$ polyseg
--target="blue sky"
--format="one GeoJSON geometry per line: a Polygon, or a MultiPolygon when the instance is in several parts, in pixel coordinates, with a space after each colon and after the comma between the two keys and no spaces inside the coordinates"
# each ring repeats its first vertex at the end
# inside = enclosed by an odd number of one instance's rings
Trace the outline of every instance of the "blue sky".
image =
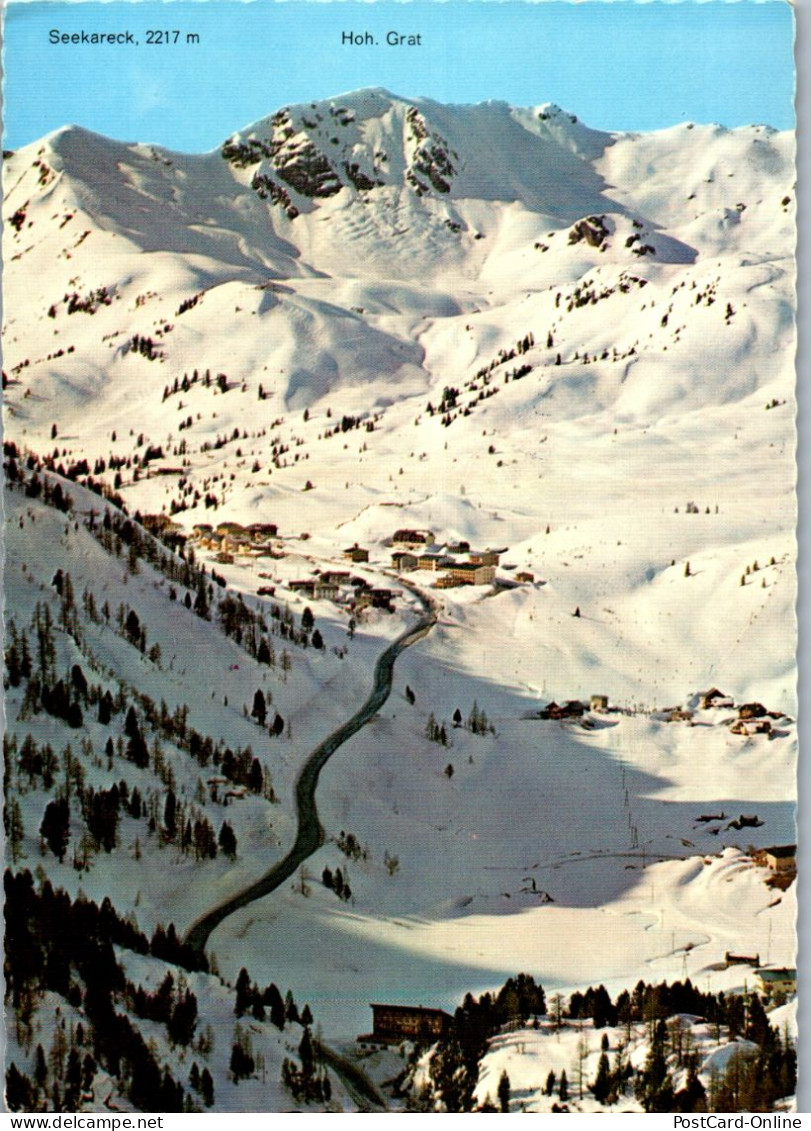
{"type": "Polygon", "coordinates": [[[464,103],[498,98],[522,106],[554,101],[597,129],[652,130],[688,120],[734,126],[754,122],[793,127],[793,11],[785,0],[722,2],[557,2],[517,3],[510,0],[429,0],[319,3],[308,0],[117,2],[103,4],[12,2],[5,13],[5,148],[15,148],[70,122],[123,140],[153,142],[184,151],[209,151],[235,130],[289,102],[310,101],[365,86],[383,86],[396,93],[464,103]],[[140,46],[50,45],[51,32],[131,32],[140,46]],[[381,41],[378,46],[341,46],[342,31],[368,32],[381,41]],[[147,29],[181,31],[179,44],[147,46],[147,29]],[[386,47],[382,42],[389,30],[421,37],[421,46],[386,47]],[[199,36],[199,43],[186,43],[187,32],[199,36]]]}

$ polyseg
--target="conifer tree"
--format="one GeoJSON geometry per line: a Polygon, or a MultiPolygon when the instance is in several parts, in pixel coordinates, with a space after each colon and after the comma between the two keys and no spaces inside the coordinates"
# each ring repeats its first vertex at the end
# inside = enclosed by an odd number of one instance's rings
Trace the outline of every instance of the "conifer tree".
{"type": "Polygon", "coordinates": [[[604,1104],[608,1096],[611,1085],[609,1062],[607,1054],[603,1050],[598,1063],[598,1069],[596,1078],[594,1082],[591,1086],[591,1090],[598,1103],[604,1104]]]}
{"type": "Polygon", "coordinates": [[[510,1107],[511,1086],[509,1077],[505,1069],[499,1080],[497,1091],[501,1113],[509,1113],[510,1107]]]}
{"type": "Polygon", "coordinates": [[[40,833],[51,851],[61,862],[64,858],[69,837],[69,828],[70,814],[68,802],[64,797],[50,802],[46,808],[40,828],[40,833]]]}
{"type": "Polygon", "coordinates": [[[264,694],[261,689],[257,689],[254,696],[253,706],[251,713],[252,717],[256,719],[260,726],[264,726],[267,715],[267,707],[264,694]]]}
{"type": "Polygon", "coordinates": [[[237,980],[235,989],[236,991],[235,1012],[238,1017],[246,1013],[250,1006],[253,995],[253,987],[247,970],[244,966],[240,971],[237,980]]]}
{"type": "Polygon", "coordinates": [[[298,1050],[303,1072],[305,1078],[312,1078],[314,1069],[315,1059],[313,1046],[309,1028],[305,1027],[299,1046],[298,1050]]]}
{"type": "Polygon", "coordinates": [[[233,829],[228,822],[224,822],[220,831],[218,841],[220,848],[224,854],[231,859],[235,858],[237,853],[237,839],[233,829]]]}
{"type": "Polygon", "coordinates": [[[34,1079],[39,1089],[44,1090],[47,1080],[47,1066],[45,1060],[44,1052],[41,1044],[38,1044],[36,1049],[35,1058],[34,1079]]]}
{"type": "Polygon", "coordinates": [[[207,1066],[202,1071],[200,1082],[200,1089],[203,1101],[206,1107],[211,1107],[214,1102],[214,1086],[212,1076],[207,1066]]]}

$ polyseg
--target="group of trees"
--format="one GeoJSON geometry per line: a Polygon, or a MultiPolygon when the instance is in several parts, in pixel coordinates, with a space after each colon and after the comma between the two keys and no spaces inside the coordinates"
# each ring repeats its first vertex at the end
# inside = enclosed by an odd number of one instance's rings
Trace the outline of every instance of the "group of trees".
{"type": "Polygon", "coordinates": [[[222,740],[215,742],[188,725],[188,705],[180,705],[171,712],[163,700],[159,706],[149,697],[130,687],[126,693],[121,687],[115,695],[100,685],[88,685],[79,665],[74,665],[70,678],[71,686],[86,707],[97,706],[99,723],[109,727],[116,716],[126,711],[123,731],[127,741],[125,757],[140,768],[152,767],[159,776],[165,776],[163,754],[157,736],[161,736],[188,753],[202,766],[213,764],[219,767],[226,778],[235,784],[245,786],[255,793],[272,795],[269,776],[249,747],[232,749],[222,740]],[[156,735],[150,748],[146,739],[145,728],[150,728],[156,735]],[[130,695],[141,709],[139,716],[130,695]]]}
{"type": "MultiPolygon", "coordinates": [[[[87,866],[87,857],[91,851],[101,849],[109,853],[115,847],[121,800],[121,792],[115,784],[108,790],[79,787],[79,795],[82,812],[89,836],[89,843],[83,839],[82,850],[83,866],[87,866]]],[[[47,804],[39,830],[40,835],[48,848],[61,862],[64,858],[70,838],[70,808],[67,796],[59,796],[47,804]]]]}
{"type": "Polygon", "coordinates": [[[49,792],[52,788],[60,765],[59,759],[49,743],[38,744],[29,733],[18,745],[17,735],[5,733],[3,737],[3,744],[5,767],[5,780],[7,788],[11,783],[15,769],[20,792],[24,792],[23,777],[27,780],[27,788],[36,788],[40,786],[49,792]]]}
{"type": "Polygon", "coordinates": [[[682,982],[652,984],[640,980],[632,991],[622,990],[613,1002],[604,986],[590,987],[583,993],[575,992],[570,996],[567,1015],[572,1019],[591,1018],[596,1029],[608,1026],[624,1026],[629,1029],[633,1023],[647,1022],[652,1037],[655,1022],[679,1014],[693,1014],[703,1017],[714,1026],[717,1038],[723,1025],[732,1037],[745,1035],[749,1016],[758,995],[751,995],[747,1000],[740,994],[710,993],[702,992],[688,979],[682,982]]]}
{"type": "Polygon", "coordinates": [[[181,974],[177,982],[171,972],[167,972],[155,993],[150,993],[141,986],[127,982],[125,994],[128,1003],[136,1015],[165,1025],[169,1037],[173,1044],[187,1047],[191,1044],[198,1021],[198,1001],[181,974]]]}
{"type": "Polygon", "coordinates": [[[430,1063],[430,1074],[434,1090],[448,1112],[472,1111],[474,1106],[474,1093],[478,1079],[479,1065],[491,1037],[505,1025],[525,1023],[530,1017],[546,1014],[546,1003],[543,987],[535,982],[534,977],[522,973],[508,980],[495,995],[487,993],[476,999],[469,993],[456,1011],[451,1032],[439,1041],[430,1063]]]}
{"type": "MultiPolygon", "coordinates": [[[[186,588],[189,599],[188,607],[193,607],[196,613],[207,620],[209,603],[214,597],[214,588],[208,585],[205,567],[197,564],[191,551],[178,544],[169,532],[162,535],[169,542],[165,545],[158,536],[148,533],[136,519],[131,519],[120,507],[118,511],[106,507],[100,522],[97,513],[91,512],[86,518],[85,527],[109,554],[120,557],[126,552],[128,568],[131,573],[137,568],[137,562],[142,561],[156,569],[172,583],[186,588]]],[[[212,572],[212,581],[216,580],[212,572]]]]}
{"type": "MultiPolygon", "coordinates": [[[[490,722],[484,710],[479,708],[475,699],[467,719],[466,724],[468,730],[475,735],[495,734],[495,730],[493,726],[490,722]]],[[[461,726],[463,721],[459,707],[454,712],[453,720],[455,728],[461,726]]]]}
{"type": "Polygon", "coordinates": [[[782,1039],[775,1027],[770,1027],[757,1051],[741,1051],[731,1058],[724,1073],[712,1076],[708,1091],[708,1109],[717,1112],[767,1112],[776,1110],[778,1101],[796,1091],[796,1053],[789,1039],[782,1039]]]}
{"type": "MultiPolygon", "coordinates": [[[[731,994],[726,1001],[729,1016],[742,1023],[740,1035],[751,1043],[733,1054],[723,1072],[713,1071],[707,1090],[698,1077],[699,1057],[693,1046],[689,1030],[678,1015],[666,1022],[662,1017],[655,1022],[644,1069],[635,1076],[634,1093],[647,1111],[657,1112],[765,1112],[774,1110],[777,1101],[793,1093],[796,1087],[796,1053],[790,1041],[782,1038],[778,1030],[770,1024],[758,995],[754,994],[745,999],[731,994]],[[673,1068],[686,1070],[683,1086],[675,1090],[673,1068]],[[734,998],[734,1009],[728,1009],[734,998]]],[[[607,1102],[613,1102],[614,1095],[609,1094],[607,1102]]]]}
{"type": "Polygon", "coordinates": [[[349,859],[356,860],[366,860],[368,857],[368,848],[360,844],[358,838],[352,833],[341,830],[336,840],[336,843],[341,852],[349,859]]]}
{"type": "Polygon", "coordinates": [[[330,1080],[325,1069],[316,1058],[316,1047],[312,1039],[309,1027],[305,1027],[298,1049],[300,1068],[289,1058],[285,1058],[282,1069],[282,1082],[297,1100],[324,1102],[329,1102],[332,1093],[330,1080]]]}
{"type": "Polygon", "coordinates": [[[40,834],[50,850],[60,862],[64,859],[69,839],[69,830],[70,814],[68,802],[64,797],[48,802],[40,828],[40,834]]]}
{"type": "MultiPolygon", "coordinates": [[[[437,413],[441,414],[442,424],[447,427],[456,419],[460,412],[464,416],[468,416],[479,402],[495,395],[498,391],[497,387],[487,388],[493,378],[494,371],[508,361],[527,352],[535,345],[534,335],[530,332],[516,342],[515,346],[507,349],[502,348],[489,364],[479,369],[473,378],[465,383],[465,389],[478,395],[462,407],[459,402],[460,390],[452,386],[445,387],[438,408],[429,401],[425,409],[430,417],[437,413]]],[[[532,371],[532,366],[526,363],[513,369],[511,374],[505,374],[505,384],[511,379],[516,380],[532,371]]]]}
{"type": "Polygon", "coordinates": [[[150,360],[154,360],[163,356],[162,352],[157,348],[152,338],[148,336],[143,336],[136,334],[127,342],[127,349],[140,354],[150,360]]]}
{"type": "Polygon", "coordinates": [[[255,1073],[256,1065],[250,1034],[240,1026],[236,1026],[235,1039],[232,1045],[229,1067],[234,1083],[238,1084],[240,1080],[249,1078],[255,1073]]]}
{"type": "Polygon", "coordinates": [[[81,894],[74,900],[61,888],[54,888],[47,878],[37,887],[30,871],[26,869],[16,874],[7,869],[4,879],[6,898],[6,987],[16,1007],[24,996],[50,989],[69,998],[73,967],[80,971],[93,968],[91,960],[98,940],[101,947],[113,944],[140,954],[150,954],[190,970],[206,968],[205,961],[178,940],[174,925],[158,924],[150,940],[137,926],[132,916],[122,917],[107,897],[98,905],[81,894]]]}
{"type": "MultiPolygon", "coordinates": [[[[677,1104],[671,1072],[669,1070],[667,1050],[667,1027],[663,1018],[654,1024],[652,1038],[644,1067],[636,1076],[634,1084],[634,1093],[647,1112],[658,1112],[706,1110],[705,1090],[697,1076],[697,1057],[691,1057],[688,1070],[688,1082],[677,1104]]],[[[602,1102],[615,1103],[619,1093],[616,1083],[604,1072],[598,1072],[598,1079],[595,1083],[595,1097],[599,1098],[598,1092],[604,1096],[602,1102]]],[[[601,1057],[601,1071],[603,1066],[601,1057]]]]}
{"type": "MultiPolygon", "coordinates": [[[[305,608],[302,614],[300,629],[296,627],[294,615],[287,604],[283,607],[275,603],[271,605],[269,622],[262,612],[254,609],[244,600],[241,594],[233,595],[226,592],[221,598],[217,606],[217,615],[221,630],[260,663],[274,668],[278,665],[272,639],[273,635],[305,649],[311,645],[320,650],[325,646],[319,629],[313,630],[314,620],[311,610],[305,608]]],[[[290,670],[291,662],[288,652],[284,651],[278,663],[284,673],[290,670]]]]}
{"type": "Polygon", "coordinates": [[[11,1110],[38,1110],[75,1111],[84,1098],[93,1097],[93,1087],[98,1065],[92,1053],[88,1051],[81,1055],[84,1044],[84,1033],[79,1033],[80,1041],[74,1030],[71,1040],[66,1036],[63,1019],[56,1027],[53,1040],[47,1060],[42,1044],[37,1044],[34,1060],[33,1079],[26,1076],[11,1062],[6,1079],[9,1106],[11,1110]]]}
{"type": "MultiPolygon", "coordinates": [[[[276,605],[271,608],[272,621],[269,626],[263,616],[250,608],[240,595],[225,594],[216,602],[214,584],[225,590],[225,580],[212,571],[211,582],[207,582],[206,569],[195,562],[193,551],[179,544],[171,532],[163,534],[175,552],[169,552],[155,535],[148,533],[137,520],[125,515],[122,499],[115,496],[110,500],[119,506],[119,512],[107,507],[100,522],[97,513],[91,512],[85,521],[86,528],[109,553],[120,556],[126,551],[130,572],[137,572],[137,561],[143,560],[157,569],[172,582],[182,584],[187,590],[183,603],[203,619],[210,619],[212,606],[216,604],[217,620],[225,634],[233,638],[261,663],[274,666],[276,661],[269,635],[278,635],[299,646],[323,647],[323,639],[318,642],[304,630],[296,630],[291,612],[276,605]]],[[[72,507],[71,500],[63,495],[61,486],[46,477],[37,481],[37,495],[42,494],[45,501],[66,511],[72,507]]],[[[65,474],[65,468],[55,467],[53,459],[42,461],[31,455],[27,461],[33,467],[45,467],[65,474]]],[[[16,445],[6,445],[7,458],[13,463],[15,478],[23,478],[16,461],[18,456],[16,445]]],[[[99,486],[83,480],[91,490],[99,486]]],[[[282,665],[284,671],[289,667],[289,658],[282,665]]],[[[131,636],[131,642],[140,644],[140,639],[131,636]]]]}
{"type": "MultiPolygon", "coordinates": [[[[125,514],[106,507],[102,519],[92,510],[85,520],[86,528],[109,553],[120,556],[126,552],[129,572],[137,573],[139,559],[147,562],[173,582],[168,595],[177,600],[176,582],[187,588],[183,603],[202,619],[211,619],[212,608],[216,608],[216,624],[259,662],[275,668],[277,660],[271,637],[278,636],[296,646],[324,649],[324,640],[309,609],[305,609],[299,629],[288,606],[271,605],[269,621],[242,598],[226,592],[217,600],[214,583],[224,589],[226,581],[212,571],[209,583],[205,568],[196,564],[192,550],[178,544],[171,533],[173,553],[162,547],[159,539],[125,514]]],[[[6,650],[7,678],[14,687],[35,673],[40,680],[32,686],[27,709],[45,709],[63,718],[76,728],[82,725],[81,707],[67,680],[57,681],[55,670],[47,676],[35,666],[26,636],[12,633],[6,650]]],[[[80,623],[69,574],[59,568],[53,582],[61,601],[59,625],[80,643],[80,623]]],[[[143,653],[147,654],[147,629],[135,610],[121,605],[117,621],[120,634],[143,653]]],[[[45,476],[36,489],[51,504],[69,511],[73,503],[63,495],[60,484],[45,476]]],[[[38,642],[43,636],[48,642],[54,659],[53,623],[47,601],[38,606],[38,642]]],[[[106,603],[101,611],[88,589],[83,597],[85,615],[95,622],[111,624],[111,615],[106,603]]],[[[18,451],[13,443],[6,445],[7,462],[14,464],[14,478],[24,482],[24,474],[17,465],[18,451]]],[[[280,664],[284,679],[293,665],[286,649],[282,652],[280,664]]],[[[149,648],[148,659],[159,665],[162,659],[158,643],[149,648]]],[[[43,462],[33,455],[28,457],[29,467],[41,467],[43,462]]]]}
{"type": "MultiPolygon", "coordinates": [[[[116,1079],[118,1088],[142,1111],[183,1111],[185,1099],[183,1089],[156,1057],[126,1013],[120,1012],[116,1005],[127,997],[127,983],[113,945],[175,961],[184,954],[173,929],[156,931],[151,944],[130,919],[121,918],[107,898],[100,906],[80,895],[74,900],[62,889],[55,890],[47,879],[38,890],[29,871],[14,874],[5,872],[6,958],[6,988],[20,1046],[27,1047],[32,1037],[35,1008],[47,990],[65,999],[83,1020],[74,1033],[75,1045],[67,1050],[65,1072],[43,1072],[44,1058],[37,1052],[33,1079],[11,1061],[6,1075],[7,1097],[11,1110],[76,1110],[80,1088],[90,1086],[97,1065],[116,1079]],[[81,1066],[80,1046],[87,1050],[81,1066]]],[[[173,996],[169,1021],[177,1038],[190,1036],[197,1006],[186,990],[173,996]]]]}
{"type": "MultiPolygon", "coordinates": [[[[792,1043],[772,1025],[757,994],[702,993],[689,981],[651,985],[641,980],[632,991],[623,990],[613,1001],[603,986],[572,994],[566,1011],[560,994],[552,999],[551,1015],[558,1028],[568,1019],[580,1026],[587,1018],[598,1029],[627,1027],[624,1036],[616,1036],[611,1058],[608,1032],[603,1033],[600,1053],[593,1079],[584,1070],[589,1053],[586,1031],[581,1028],[575,1079],[580,1099],[589,1091],[600,1104],[610,1106],[631,1093],[647,1112],[773,1111],[778,1100],[793,1093],[796,1086],[796,1055],[792,1043]],[[724,1072],[714,1072],[706,1089],[699,1076],[701,1060],[685,1015],[698,1015],[715,1027],[715,1039],[720,1041],[722,1027],[729,1038],[742,1037],[749,1043],[731,1057],[724,1072]],[[629,1056],[633,1026],[644,1025],[648,1049],[643,1067],[634,1069],[629,1056]]],[[[437,1044],[429,1061],[430,1105],[439,1099],[447,1111],[473,1111],[480,1062],[492,1036],[505,1026],[516,1027],[547,1012],[544,991],[524,974],[509,980],[496,995],[467,996],[455,1015],[453,1028],[437,1044]]],[[[566,1073],[549,1072],[543,1091],[549,1097],[557,1090],[561,1105],[571,1098],[571,1086],[566,1073]]],[[[507,1072],[500,1078],[496,1097],[501,1111],[509,1111],[511,1090],[507,1072]]],[[[497,1111],[489,1100],[476,1110],[497,1111]]]]}
{"type": "Polygon", "coordinates": [[[426,724],[426,737],[431,741],[446,747],[448,746],[448,739],[446,727],[444,723],[440,724],[437,721],[432,711],[426,724]]]}
{"type": "MultiPolygon", "coordinates": [[[[9,642],[5,650],[6,676],[9,685],[15,687],[26,685],[21,714],[33,714],[43,711],[63,720],[74,729],[81,727],[83,722],[82,703],[86,702],[87,682],[80,666],[75,663],[70,672],[59,678],[56,669],[57,656],[55,642],[56,627],[47,600],[36,604],[30,627],[34,640],[33,653],[28,640],[28,633],[19,631],[13,621],[9,628],[9,642]]],[[[72,602],[72,587],[68,589],[69,577],[64,592],[72,602]]],[[[59,621],[65,626],[61,612],[59,621]]]]}
{"type": "Polygon", "coordinates": [[[570,996],[568,1014],[574,1019],[590,1018],[596,1028],[624,1026],[629,1040],[632,1024],[646,1023],[649,1049],[644,1068],[635,1075],[624,1058],[627,1041],[618,1046],[614,1065],[610,1067],[604,1049],[591,1090],[601,1103],[614,1104],[632,1079],[635,1096],[647,1111],[769,1111],[776,1100],[793,1092],[796,1081],[796,1056],[792,1047],[769,1022],[765,1009],[757,994],[702,993],[688,979],[683,982],[650,984],[640,980],[632,992],[623,990],[613,1002],[603,986],[570,996]],[[730,1038],[742,1037],[759,1047],[757,1052],[742,1052],[733,1057],[725,1073],[714,1075],[708,1095],[698,1075],[699,1061],[688,1026],[681,1020],[683,1014],[701,1016],[713,1026],[715,1038],[720,1041],[722,1027],[730,1038]],[[684,1071],[684,1085],[677,1091],[673,1081],[674,1069],[684,1071]]]}
{"type": "Polygon", "coordinates": [[[313,1017],[308,1004],[300,1012],[290,989],[284,999],[275,983],[271,983],[262,990],[252,980],[247,970],[244,966],[239,973],[235,987],[235,1013],[238,1018],[248,1015],[259,1021],[269,1020],[278,1029],[284,1031],[286,1024],[297,1023],[304,1025],[312,1025],[313,1017]]]}
{"type": "Polygon", "coordinates": [[[189,1076],[189,1083],[192,1090],[199,1094],[203,1102],[206,1107],[211,1107],[214,1102],[214,1086],[212,1077],[208,1067],[204,1067],[201,1073],[197,1061],[193,1061],[189,1076]]]}
{"type": "MultiPolygon", "coordinates": [[[[50,791],[56,788],[58,794],[46,805],[39,831],[45,845],[60,861],[64,859],[70,837],[70,798],[75,795],[86,830],[77,840],[74,852],[74,866],[86,870],[93,855],[97,851],[111,852],[118,842],[118,828],[122,813],[137,820],[144,819],[148,825],[148,833],[159,833],[161,844],[172,843],[184,853],[194,853],[197,859],[215,857],[218,850],[233,859],[237,852],[237,838],[231,823],[223,821],[217,836],[208,817],[198,806],[178,798],[170,783],[164,796],[150,788],[144,797],[137,785],[131,788],[123,778],[106,788],[86,785],[84,765],[68,744],[58,758],[49,744],[37,744],[29,733],[19,746],[16,736],[4,736],[5,779],[7,791],[15,776],[20,788],[33,787],[50,791]]],[[[16,797],[10,795],[5,814],[5,828],[14,861],[20,857],[24,831],[21,808],[16,797]]],[[[110,737],[106,747],[108,769],[112,769],[115,747],[110,737]]],[[[132,736],[126,748],[131,759],[133,749],[142,745],[149,759],[145,742],[136,743],[132,736]]],[[[83,749],[88,759],[94,759],[91,742],[84,739],[83,749]]],[[[159,766],[167,780],[173,781],[172,768],[159,766]]],[[[120,754],[125,751],[119,738],[120,754]]]]}
{"type": "MultiPolygon", "coordinates": [[[[157,706],[150,697],[131,689],[131,693],[141,709],[141,722],[135,717],[139,728],[148,726],[156,733],[187,753],[202,767],[212,764],[220,769],[224,777],[234,784],[246,787],[255,794],[265,795],[270,801],[275,799],[269,774],[254,754],[251,746],[232,748],[221,739],[216,742],[209,736],[203,734],[188,724],[188,706],[183,704],[170,711],[164,701],[157,706]]],[[[153,741],[152,748],[152,764],[156,761],[155,754],[161,755],[160,746],[153,741]]],[[[154,765],[155,772],[159,774],[160,766],[154,765]]],[[[134,710],[131,704],[128,711],[134,710]]],[[[129,729],[129,722],[124,729],[129,729]]]]}
{"type": "Polygon", "coordinates": [[[559,1080],[554,1071],[550,1069],[544,1087],[544,1094],[548,1096],[552,1096],[557,1085],[558,1091],[558,1095],[562,1103],[569,1099],[568,1077],[565,1068],[561,1072],[559,1080]]]}
{"type": "MultiPolygon", "coordinates": [[[[194,369],[191,379],[185,371],[182,379],[175,377],[171,386],[165,385],[162,399],[165,403],[168,398],[181,392],[187,393],[199,380],[206,389],[212,386],[211,370],[207,368],[201,380],[199,369],[194,369]]],[[[198,294],[180,304],[178,314],[183,313],[194,306],[200,298],[198,294]]],[[[227,383],[227,375],[218,373],[217,380],[217,386],[221,391],[225,391],[222,387],[223,382],[227,383]]]]}
{"type": "Polygon", "coordinates": [[[28,462],[28,469],[32,472],[28,477],[13,455],[4,462],[7,486],[12,490],[16,487],[22,489],[27,498],[40,499],[46,504],[65,514],[71,510],[73,505],[72,497],[64,492],[61,484],[39,474],[33,468],[37,465],[32,456],[28,462]]]}
{"type": "MultiPolygon", "coordinates": [[[[452,717],[454,729],[458,729],[464,727],[475,735],[495,734],[495,728],[490,722],[485,711],[483,711],[475,700],[466,720],[457,706],[452,717]]],[[[447,747],[449,742],[446,724],[438,722],[431,711],[426,724],[426,737],[431,741],[447,747]]]]}
{"type": "MultiPolygon", "coordinates": [[[[255,691],[251,715],[256,720],[260,727],[264,727],[268,717],[268,708],[272,701],[272,696],[269,690],[266,696],[262,689],[255,691]]],[[[285,721],[280,713],[276,711],[272,720],[269,724],[268,733],[273,737],[279,737],[284,733],[285,721]]]]}
{"type": "Polygon", "coordinates": [[[28,680],[32,673],[32,659],[27,634],[19,632],[15,621],[12,617],[7,624],[6,646],[4,654],[7,681],[11,687],[18,687],[23,680],[28,680]]]}
{"type": "Polygon", "coordinates": [[[334,891],[337,896],[345,902],[349,902],[352,897],[352,891],[348,882],[339,867],[333,872],[329,867],[325,867],[322,874],[322,882],[324,886],[330,890],[334,891]]]}
{"type": "Polygon", "coordinates": [[[147,630],[135,610],[126,605],[120,605],[117,617],[117,623],[119,634],[129,643],[144,655],[148,655],[149,660],[160,667],[161,655],[160,645],[156,643],[147,651],[147,630]]]}
{"type": "Polygon", "coordinates": [[[232,827],[227,821],[223,822],[218,836],[215,836],[214,829],[210,820],[197,806],[189,805],[178,799],[173,790],[169,789],[165,799],[161,835],[166,842],[176,845],[185,854],[194,853],[195,859],[212,859],[216,857],[218,850],[231,859],[235,858],[237,851],[237,838],[232,827]]]}

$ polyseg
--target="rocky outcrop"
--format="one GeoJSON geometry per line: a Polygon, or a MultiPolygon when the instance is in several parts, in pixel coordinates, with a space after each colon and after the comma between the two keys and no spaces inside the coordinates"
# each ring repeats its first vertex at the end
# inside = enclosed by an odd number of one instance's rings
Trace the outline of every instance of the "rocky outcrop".
{"type": "Polygon", "coordinates": [[[589,216],[576,222],[571,229],[569,235],[569,245],[584,241],[593,247],[598,248],[602,246],[609,234],[609,230],[606,225],[604,216],[589,216]]]}
{"type": "Polygon", "coordinates": [[[448,152],[449,148],[447,141],[439,135],[431,134],[423,115],[413,106],[406,112],[406,121],[411,141],[416,143],[410,167],[406,174],[406,179],[415,189],[420,196],[429,191],[428,184],[436,191],[444,194],[450,192],[450,183],[455,171],[448,152]]]}
{"type": "Polygon", "coordinates": [[[293,203],[287,190],[267,175],[257,173],[252,180],[251,187],[262,200],[269,199],[272,204],[282,207],[289,219],[293,220],[299,215],[299,211],[293,203]]]}

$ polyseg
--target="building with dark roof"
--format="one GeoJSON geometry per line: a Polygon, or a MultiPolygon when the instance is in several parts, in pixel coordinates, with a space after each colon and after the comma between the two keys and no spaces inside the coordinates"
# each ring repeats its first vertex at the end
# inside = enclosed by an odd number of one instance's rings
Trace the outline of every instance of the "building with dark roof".
{"type": "Polygon", "coordinates": [[[415,1042],[419,1041],[433,1043],[448,1033],[455,1023],[452,1016],[440,1009],[426,1007],[371,1003],[373,1014],[373,1032],[357,1039],[362,1043],[398,1044],[405,1040],[415,1042]]]}

